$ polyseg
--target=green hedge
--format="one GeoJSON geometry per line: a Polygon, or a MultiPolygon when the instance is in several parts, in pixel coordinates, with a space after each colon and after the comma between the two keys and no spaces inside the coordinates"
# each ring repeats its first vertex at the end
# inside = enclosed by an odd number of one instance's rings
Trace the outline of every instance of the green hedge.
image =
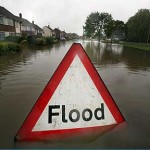
{"type": "Polygon", "coordinates": [[[5,41],[16,43],[20,43],[24,38],[25,37],[13,36],[7,36],[5,39],[5,41]]]}
{"type": "Polygon", "coordinates": [[[48,44],[53,44],[55,40],[55,38],[53,37],[46,37],[47,43],[48,44]]]}
{"type": "Polygon", "coordinates": [[[0,42],[0,56],[10,53],[13,53],[21,50],[21,46],[18,44],[10,42],[0,42]]]}

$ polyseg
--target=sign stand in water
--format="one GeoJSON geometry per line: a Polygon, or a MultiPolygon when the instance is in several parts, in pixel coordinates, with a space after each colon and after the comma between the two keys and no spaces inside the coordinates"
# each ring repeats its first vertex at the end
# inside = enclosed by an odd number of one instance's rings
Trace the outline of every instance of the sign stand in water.
{"type": "Polygon", "coordinates": [[[16,141],[29,140],[29,141],[38,140],[51,140],[55,138],[62,137],[64,138],[74,134],[83,134],[87,132],[99,129],[103,131],[102,128],[108,127],[110,125],[115,125],[120,123],[124,121],[124,119],[113,99],[106,87],[104,83],[91,62],[86,53],[80,44],[73,44],[48,83],[39,98],[20,129],[19,130],[15,138],[16,141]]]}

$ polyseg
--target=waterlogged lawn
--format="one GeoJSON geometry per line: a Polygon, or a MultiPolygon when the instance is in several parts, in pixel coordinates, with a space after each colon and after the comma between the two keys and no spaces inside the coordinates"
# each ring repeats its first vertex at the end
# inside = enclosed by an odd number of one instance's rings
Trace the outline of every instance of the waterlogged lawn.
{"type": "Polygon", "coordinates": [[[123,42],[125,43],[120,43],[127,47],[131,47],[136,48],[143,50],[147,50],[150,51],[150,44],[144,43],[139,43],[127,42],[123,42]]]}

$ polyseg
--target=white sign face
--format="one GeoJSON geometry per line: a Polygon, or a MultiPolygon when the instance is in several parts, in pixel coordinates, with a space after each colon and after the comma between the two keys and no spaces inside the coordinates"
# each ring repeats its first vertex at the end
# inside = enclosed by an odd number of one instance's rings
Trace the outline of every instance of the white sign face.
{"type": "Polygon", "coordinates": [[[63,77],[59,84],[48,103],[32,130],[33,132],[36,131],[60,130],[62,129],[83,128],[90,127],[103,126],[113,124],[117,124],[117,123],[102,97],[96,87],[84,66],[81,61],[77,54],[63,77]]]}

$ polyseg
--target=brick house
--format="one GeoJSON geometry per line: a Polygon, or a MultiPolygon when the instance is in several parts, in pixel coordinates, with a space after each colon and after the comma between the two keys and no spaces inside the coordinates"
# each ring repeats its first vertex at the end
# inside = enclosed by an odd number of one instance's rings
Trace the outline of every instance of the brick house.
{"type": "Polygon", "coordinates": [[[43,30],[37,25],[33,23],[35,22],[30,23],[27,19],[22,18],[22,14],[20,12],[19,16],[16,16],[14,15],[6,9],[4,7],[0,6],[0,40],[4,40],[5,38],[6,37],[11,35],[15,36],[30,35],[40,35],[40,37],[43,33],[43,30]]]}
{"type": "Polygon", "coordinates": [[[0,6],[0,40],[4,40],[5,38],[6,37],[10,35],[19,36],[21,36],[21,22],[20,18],[14,15],[6,9],[4,7],[0,6]]]}

